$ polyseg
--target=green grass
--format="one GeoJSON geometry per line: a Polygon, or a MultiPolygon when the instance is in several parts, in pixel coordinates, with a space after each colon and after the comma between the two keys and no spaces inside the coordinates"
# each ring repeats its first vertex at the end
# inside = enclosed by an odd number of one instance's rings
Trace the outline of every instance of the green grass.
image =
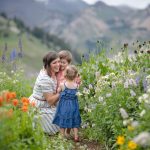
{"type": "MultiPolygon", "coordinates": [[[[24,69],[28,72],[30,71],[35,72],[39,71],[39,70],[42,66],[42,59],[45,53],[52,49],[48,49],[42,42],[31,35],[30,34],[28,35],[25,33],[24,32],[21,36],[22,42],[23,56],[24,54],[22,61],[21,60],[24,69]]],[[[19,39],[19,36],[17,34],[9,33],[9,35],[8,37],[4,37],[0,36],[0,47],[1,53],[4,48],[4,44],[7,43],[8,48],[8,52],[10,52],[15,48],[16,48],[18,53],[19,51],[18,43],[19,39]]]]}

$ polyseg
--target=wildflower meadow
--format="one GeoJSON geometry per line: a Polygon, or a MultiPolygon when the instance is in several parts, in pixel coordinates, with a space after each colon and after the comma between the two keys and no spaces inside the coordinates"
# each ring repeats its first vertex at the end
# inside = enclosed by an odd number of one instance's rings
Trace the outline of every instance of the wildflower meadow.
{"type": "MultiPolygon", "coordinates": [[[[150,40],[143,43],[138,41],[133,44],[131,50],[129,44],[124,44],[123,48],[117,53],[113,51],[108,53],[104,47],[101,47],[97,54],[89,54],[88,58],[82,57],[82,64],[78,66],[82,82],[78,92],[79,102],[82,121],[80,132],[82,139],[88,139],[88,141],[95,141],[102,145],[103,149],[110,150],[150,150],[150,40]]],[[[75,149],[73,142],[69,140],[63,139],[58,135],[52,136],[52,137],[44,134],[38,121],[35,123],[34,113],[38,113],[34,103],[30,103],[28,99],[29,96],[32,92],[32,85],[35,79],[28,79],[25,75],[20,63],[23,56],[18,55],[16,50],[14,55],[10,52],[8,52],[5,47],[5,52],[1,52],[0,73],[0,149],[5,150],[9,149],[14,150],[22,149],[24,150],[29,149],[50,150],[54,149],[59,150],[70,150],[75,149]]],[[[85,146],[79,149],[87,149],[85,146]]]]}
{"type": "Polygon", "coordinates": [[[107,57],[105,49],[101,49],[100,53],[96,55],[92,55],[88,60],[84,59],[81,66],[80,71],[82,78],[82,85],[79,93],[81,110],[82,114],[83,123],[82,125],[84,136],[92,140],[96,140],[105,145],[105,149],[112,149],[129,150],[136,149],[141,150],[146,149],[150,149],[150,41],[145,42],[141,44],[138,40],[135,44],[133,42],[134,50],[129,50],[128,44],[124,44],[124,47],[116,55],[112,55],[112,57],[107,57]]]}
{"type": "Polygon", "coordinates": [[[0,73],[0,149],[3,150],[33,150],[38,149],[36,150],[56,149],[60,150],[64,149],[67,150],[72,149],[72,143],[69,143],[64,139],[57,135],[52,137],[50,137],[44,133],[38,121],[39,119],[34,117],[34,113],[38,114],[38,110],[35,107],[35,103],[30,103],[28,98],[32,91],[32,86],[35,81],[35,79],[30,78],[30,79],[26,77],[22,66],[21,65],[21,60],[23,56],[21,52],[16,50],[10,51],[5,43],[5,47],[3,51],[1,51],[0,73]],[[12,53],[15,54],[16,55],[12,55],[12,53]]]}

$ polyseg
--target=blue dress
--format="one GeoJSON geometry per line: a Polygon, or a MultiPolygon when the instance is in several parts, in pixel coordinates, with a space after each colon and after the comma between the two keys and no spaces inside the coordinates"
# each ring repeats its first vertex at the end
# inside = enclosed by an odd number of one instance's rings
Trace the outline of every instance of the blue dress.
{"type": "Polygon", "coordinates": [[[54,119],[53,120],[53,124],[55,124],[57,125],[61,128],[79,128],[81,123],[81,119],[79,109],[78,98],[76,94],[77,94],[77,89],[71,89],[67,88],[65,84],[64,83],[65,88],[64,91],[61,92],[59,102],[54,119]]]}

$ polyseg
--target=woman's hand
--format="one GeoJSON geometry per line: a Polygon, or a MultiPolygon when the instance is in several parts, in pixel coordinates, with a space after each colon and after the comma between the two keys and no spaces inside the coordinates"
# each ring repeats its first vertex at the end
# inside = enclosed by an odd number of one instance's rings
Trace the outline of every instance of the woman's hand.
{"type": "Polygon", "coordinates": [[[57,89],[57,93],[59,93],[63,91],[64,89],[64,83],[61,83],[59,87],[57,89]]]}
{"type": "Polygon", "coordinates": [[[57,93],[60,93],[62,90],[60,86],[57,88],[57,93]]]}

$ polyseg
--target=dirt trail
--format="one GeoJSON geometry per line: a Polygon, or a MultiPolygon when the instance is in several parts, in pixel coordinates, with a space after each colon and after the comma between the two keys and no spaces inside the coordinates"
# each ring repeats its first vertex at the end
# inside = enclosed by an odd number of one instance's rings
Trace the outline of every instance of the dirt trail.
{"type": "Polygon", "coordinates": [[[74,147],[75,146],[73,150],[105,150],[103,146],[102,148],[102,144],[101,146],[98,142],[92,141],[90,141],[86,139],[81,139],[80,142],[78,142],[74,143],[74,147]]]}

